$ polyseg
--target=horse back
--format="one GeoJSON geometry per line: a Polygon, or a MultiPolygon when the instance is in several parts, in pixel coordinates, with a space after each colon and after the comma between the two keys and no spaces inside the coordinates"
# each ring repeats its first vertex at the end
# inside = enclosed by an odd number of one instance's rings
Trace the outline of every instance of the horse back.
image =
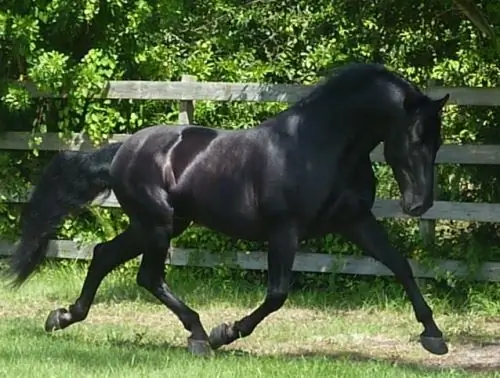
{"type": "Polygon", "coordinates": [[[155,125],[140,130],[126,139],[112,161],[110,172],[116,185],[127,192],[133,192],[135,187],[161,187],[166,189],[175,184],[176,180],[197,154],[204,149],[218,134],[218,130],[196,126],[187,125],[177,126],[155,125]]]}

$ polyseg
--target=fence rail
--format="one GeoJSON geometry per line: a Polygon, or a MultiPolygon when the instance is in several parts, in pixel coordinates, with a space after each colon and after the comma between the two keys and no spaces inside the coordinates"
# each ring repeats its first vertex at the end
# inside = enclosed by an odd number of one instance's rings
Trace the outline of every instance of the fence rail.
{"type": "MultiPolygon", "coordinates": [[[[242,83],[198,82],[194,76],[184,75],[180,82],[122,81],[111,81],[97,97],[112,99],[158,100],[177,100],[180,104],[179,123],[192,123],[196,100],[261,102],[295,102],[310,91],[313,86],[303,85],[242,83]]],[[[500,222],[500,204],[441,201],[437,199],[433,207],[420,218],[422,236],[432,242],[435,225],[433,221],[443,219],[488,222],[500,222]]],[[[346,257],[336,257],[331,255],[302,253],[298,256],[294,269],[308,271],[334,271],[353,274],[387,275],[391,273],[382,265],[370,258],[346,257]],[[341,266],[340,270],[331,267],[336,264],[341,266]]],[[[441,147],[436,160],[437,164],[467,164],[496,165],[500,164],[500,145],[455,145],[449,144],[441,147]]],[[[500,88],[470,88],[430,86],[423,91],[431,97],[438,97],[450,92],[449,104],[477,106],[500,106],[500,88]]],[[[43,134],[43,141],[38,149],[44,151],[78,150],[89,151],[95,148],[87,136],[79,133],[73,134],[69,140],[61,140],[56,133],[43,134]]],[[[80,250],[72,241],[52,241],[49,255],[54,257],[69,258],[90,258],[91,247],[87,246],[80,250]]],[[[0,134],[0,150],[28,150],[31,133],[10,131],[0,134]]],[[[409,218],[400,211],[398,201],[378,198],[373,209],[375,215],[380,218],[409,218]]],[[[236,261],[243,269],[265,269],[266,264],[263,252],[253,252],[249,255],[238,253],[236,261]]],[[[475,279],[484,279],[492,281],[500,281],[500,263],[487,262],[480,269],[475,279]]],[[[442,261],[436,266],[457,275],[464,275],[465,267],[459,261],[442,261]]],[[[169,263],[176,265],[186,265],[191,251],[174,249],[169,263]]],[[[29,90],[33,97],[68,97],[70,93],[49,94],[41,92],[30,83],[19,83],[29,90]]],[[[17,195],[0,192],[3,202],[22,203],[27,200],[28,192],[17,195]]],[[[120,207],[113,194],[107,199],[98,198],[93,204],[106,207],[120,207]]],[[[371,154],[372,161],[384,163],[383,146],[379,145],[371,154]]],[[[413,262],[417,277],[433,277],[434,273],[413,262]]],[[[115,134],[110,136],[106,143],[126,140],[128,134],[115,134]]],[[[214,255],[206,255],[202,260],[207,267],[218,263],[214,255]]],[[[8,254],[13,245],[0,242],[0,254],[8,254]]]]}
{"type": "MultiPolygon", "coordinates": [[[[195,82],[195,76],[184,75],[184,80],[179,82],[147,81],[109,81],[101,94],[95,97],[114,99],[161,100],[197,101],[195,100],[261,102],[295,102],[308,93],[314,87],[310,85],[282,84],[242,83],[218,82],[195,82]]],[[[472,87],[441,87],[433,86],[422,90],[431,97],[438,97],[448,93],[450,94],[449,104],[479,106],[500,106],[500,88],[472,87]]],[[[28,89],[33,97],[68,97],[69,93],[46,93],[39,90],[31,83],[19,83],[28,89]]]]}
{"type": "MultiPolygon", "coordinates": [[[[90,151],[95,149],[89,137],[82,133],[73,133],[69,138],[61,139],[57,133],[50,133],[41,134],[37,133],[8,131],[0,134],[0,150],[30,150],[29,141],[33,136],[44,138],[38,148],[43,151],[58,151],[69,150],[90,151]]],[[[436,160],[436,164],[455,164],[478,165],[500,165],[500,145],[471,145],[445,144],[439,149],[436,160]]],[[[377,162],[385,162],[383,154],[383,142],[372,151],[371,156],[372,161],[377,162]]],[[[110,143],[123,141],[130,135],[126,134],[112,134],[104,143],[110,143]]],[[[164,126],[171,126],[167,124],[164,126]]]]}
{"type": "MultiPolygon", "coordinates": [[[[346,255],[342,256],[308,252],[298,252],[293,267],[293,271],[320,273],[336,273],[358,275],[393,276],[392,272],[382,264],[370,257],[346,255]]],[[[238,252],[231,254],[232,258],[229,261],[209,252],[191,249],[171,248],[166,261],[168,265],[180,266],[214,267],[222,263],[227,264],[233,264],[237,267],[247,270],[267,270],[267,253],[262,251],[238,252]]],[[[441,260],[434,264],[432,268],[426,266],[409,258],[415,277],[420,278],[434,278],[445,275],[452,275],[456,277],[466,277],[479,281],[500,282],[500,263],[494,262],[485,262],[473,272],[469,272],[467,267],[458,260],[441,260]]],[[[89,260],[92,256],[92,252],[95,244],[84,244],[80,246],[76,243],[68,240],[52,240],[49,244],[47,257],[55,259],[89,260]]],[[[0,241],[0,256],[10,256],[14,244],[4,241],[0,241]]]]}
{"type": "MultiPolygon", "coordinates": [[[[420,217],[421,220],[453,220],[466,221],[489,222],[500,222],[500,204],[463,202],[441,201],[436,201],[433,207],[420,217]]],[[[387,218],[410,219],[408,215],[403,213],[397,200],[377,198],[372,209],[375,216],[379,218],[387,218]]],[[[111,208],[116,208],[121,207],[113,193],[107,197],[99,196],[93,201],[91,205],[111,208]]],[[[0,198],[2,198],[2,202],[24,204],[29,197],[30,191],[20,195],[0,192],[0,198]]]]}

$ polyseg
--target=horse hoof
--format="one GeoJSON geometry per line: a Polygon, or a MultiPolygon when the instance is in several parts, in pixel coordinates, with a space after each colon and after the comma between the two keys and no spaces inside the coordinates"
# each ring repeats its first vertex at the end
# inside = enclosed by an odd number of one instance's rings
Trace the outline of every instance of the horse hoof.
{"type": "Polygon", "coordinates": [[[196,340],[189,338],[188,339],[188,351],[192,354],[198,356],[207,356],[211,355],[212,351],[211,347],[209,342],[204,340],[196,340]]]}
{"type": "Polygon", "coordinates": [[[60,322],[60,318],[69,313],[68,312],[65,308],[62,308],[51,311],[48,316],[45,323],[45,331],[50,333],[51,332],[62,329],[62,327],[60,322]]]}
{"type": "Polygon", "coordinates": [[[442,337],[433,337],[425,336],[421,335],[420,338],[421,344],[425,350],[426,349],[429,352],[433,354],[439,355],[443,355],[448,353],[448,349],[447,345],[442,337]]]}
{"type": "Polygon", "coordinates": [[[230,340],[230,336],[232,332],[232,326],[226,323],[222,323],[216,327],[211,330],[209,337],[209,341],[211,346],[214,350],[219,348],[224,345],[232,341],[230,340]]]}

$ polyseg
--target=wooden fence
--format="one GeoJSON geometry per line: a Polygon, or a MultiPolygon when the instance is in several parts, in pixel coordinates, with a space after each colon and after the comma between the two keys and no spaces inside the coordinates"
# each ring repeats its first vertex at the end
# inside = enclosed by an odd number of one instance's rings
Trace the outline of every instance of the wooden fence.
{"type": "MultiPolygon", "coordinates": [[[[110,81],[100,97],[112,99],[159,100],[180,100],[179,123],[193,123],[194,101],[199,100],[227,101],[280,102],[293,102],[308,93],[312,86],[278,84],[274,85],[209,82],[197,82],[195,76],[183,75],[181,82],[119,81],[110,81]]],[[[435,220],[441,219],[488,222],[500,222],[500,204],[454,202],[436,200],[434,206],[420,218],[422,235],[432,242],[435,220]]],[[[372,275],[393,275],[383,265],[368,257],[334,256],[324,254],[300,252],[295,262],[294,270],[312,272],[335,272],[349,274],[372,275]]],[[[493,165],[500,164],[500,145],[454,145],[448,144],[441,147],[437,157],[437,164],[472,164],[493,165]]],[[[500,106],[500,88],[455,88],[429,87],[424,91],[432,97],[441,96],[446,93],[450,93],[450,104],[484,106],[500,106]]],[[[87,151],[95,148],[84,134],[74,134],[70,141],[59,139],[56,133],[43,134],[43,141],[38,149],[47,151],[78,150],[87,151]]],[[[465,265],[459,261],[451,260],[441,261],[430,268],[410,260],[417,277],[434,277],[438,274],[444,273],[462,276],[468,274],[465,265]]],[[[93,245],[79,246],[71,241],[53,240],[49,248],[49,256],[56,258],[66,258],[87,259],[91,258],[93,245]]],[[[23,132],[6,132],[0,135],[0,150],[28,150],[31,133],[23,132]]],[[[236,253],[233,263],[245,269],[267,269],[267,263],[264,252],[236,253]]],[[[409,218],[400,211],[398,200],[377,199],[373,211],[378,218],[409,218]]],[[[473,278],[479,280],[500,281],[500,263],[486,262],[474,273],[473,278]]],[[[172,248],[168,263],[175,265],[190,265],[189,257],[194,251],[172,248]]],[[[201,258],[191,264],[202,266],[214,266],[220,262],[215,255],[204,253],[201,258]]],[[[93,204],[106,207],[120,207],[112,194],[107,200],[97,199],[93,204]]],[[[53,94],[41,93],[26,83],[33,97],[64,97],[64,94],[53,94]]],[[[372,161],[384,162],[381,144],[371,154],[372,161]]],[[[7,242],[0,242],[0,255],[10,255],[13,245],[7,242]]],[[[6,202],[15,203],[24,203],[29,193],[19,196],[7,196],[6,202]]],[[[108,142],[125,140],[128,134],[116,134],[109,137],[108,142]]]]}

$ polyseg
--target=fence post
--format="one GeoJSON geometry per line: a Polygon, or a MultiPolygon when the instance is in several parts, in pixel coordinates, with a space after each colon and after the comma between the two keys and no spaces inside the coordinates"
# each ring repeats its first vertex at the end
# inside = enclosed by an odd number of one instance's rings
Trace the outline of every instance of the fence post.
{"type": "MultiPolygon", "coordinates": [[[[420,219],[419,226],[420,236],[426,248],[427,247],[433,247],[435,240],[435,227],[436,223],[435,220],[424,220],[420,219]]],[[[438,167],[436,163],[433,170],[434,178],[434,200],[437,200],[439,198],[438,171],[438,167]]],[[[429,80],[427,83],[427,88],[431,87],[435,84],[433,80],[429,80]]]]}
{"type": "MultiPolygon", "coordinates": [[[[181,100],[179,106],[179,111],[178,124],[192,124],[194,115],[194,100],[181,100]]],[[[182,75],[181,80],[183,82],[193,82],[197,81],[196,76],[192,75],[182,75]]]]}

